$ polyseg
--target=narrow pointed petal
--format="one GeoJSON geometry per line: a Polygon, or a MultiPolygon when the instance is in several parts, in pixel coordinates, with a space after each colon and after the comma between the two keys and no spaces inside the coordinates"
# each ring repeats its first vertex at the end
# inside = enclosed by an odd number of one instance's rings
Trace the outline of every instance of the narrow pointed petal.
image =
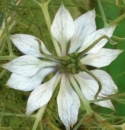
{"type": "Polygon", "coordinates": [[[55,62],[43,61],[40,60],[32,56],[28,55],[23,55],[25,56],[22,56],[13,60],[6,64],[2,65],[2,67],[10,71],[11,72],[24,76],[33,76],[35,74],[41,69],[45,67],[46,67],[56,66],[56,63],[55,62]]]}
{"type": "MultiPolygon", "coordinates": [[[[102,70],[97,69],[95,70],[91,70],[92,73],[99,79],[102,84],[102,89],[101,93],[105,96],[111,95],[116,93],[118,90],[118,89],[110,75],[106,72],[102,70]]],[[[82,78],[83,78],[87,80],[96,80],[94,78],[85,72],[80,72],[78,75],[82,78]]]]}
{"type": "Polygon", "coordinates": [[[53,93],[56,87],[59,82],[60,78],[61,77],[59,73],[56,73],[56,74],[52,79],[45,83],[39,86],[31,93],[29,98],[28,100],[26,114],[28,115],[32,113],[34,111],[46,104],[47,104],[52,96],[53,93]]]}
{"type": "MultiPolygon", "coordinates": [[[[107,108],[112,109],[114,112],[115,110],[115,109],[111,101],[110,100],[107,100],[103,101],[95,102],[94,104],[107,108]]],[[[103,97],[104,97],[104,96],[103,95],[103,97]]]]}
{"type": "Polygon", "coordinates": [[[113,60],[117,58],[117,56],[123,51],[121,50],[105,49],[101,48],[103,49],[100,49],[97,53],[93,54],[89,54],[80,60],[82,63],[83,64],[92,66],[97,67],[103,67],[109,65],[113,60]]]}
{"type": "MultiPolygon", "coordinates": [[[[110,39],[112,35],[116,26],[114,25],[112,26],[111,26],[98,30],[97,31],[93,33],[88,36],[87,36],[82,45],[78,51],[78,52],[82,52],[83,51],[91,45],[98,39],[102,36],[107,35],[110,39]]],[[[87,52],[87,54],[91,53],[95,53],[99,51],[107,42],[108,40],[104,38],[98,42],[92,49],[87,52]]]]}
{"type": "Polygon", "coordinates": [[[90,10],[92,11],[89,11],[76,19],[74,22],[75,26],[75,32],[71,40],[70,49],[69,48],[69,53],[73,53],[74,52],[80,47],[87,36],[96,31],[95,16],[95,10],[90,10]]]}
{"type": "Polygon", "coordinates": [[[65,50],[63,49],[66,49],[66,46],[69,40],[70,40],[74,33],[74,28],[75,30],[74,25],[74,23],[72,18],[70,14],[66,8],[62,5],[59,9],[57,13],[56,14],[51,27],[51,32],[53,36],[58,42],[60,44],[62,52],[63,51],[67,51],[65,50]]]}
{"type": "MultiPolygon", "coordinates": [[[[89,80],[83,78],[78,75],[76,75],[74,76],[77,81],[79,84],[82,91],[82,92],[88,100],[94,100],[94,97],[97,92],[98,88],[98,85],[96,81],[91,79],[87,79],[89,80]]],[[[110,100],[104,100],[106,101],[95,102],[95,104],[96,104],[103,107],[109,108],[113,110],[114,110],[114,106],[112,104],[110,100]]],[[[100,99],[107,96],[101,93],[103,93],[103,89],[100,94],[99,92],[99,97],[98,95],[97,99],[100,99]]],[[[106,86],[101,86],[104,87],[106,86]]]]}
{"type": "Polygon", "coordinates": [[[93,70],[91,71],[101,82],[103,87],[102,88],[102,94],[106,95],[110,95],[115,94],[118,90],[118,89],[111,77],[108,73],[102,70],[93,70]]]}
{"type": "Polygon", "coordinates": [[[39,85],[40,85],[45,77],[50,73],[54,71],[54,68],[44,68],[42,69],[35,74],[34,76],[26,77],[20,75],[15,73],[12,73],[12,74],[8,81],[7,82],[7,86],[8,86],[15,89],[25,91],[30,91],[34,89],[39,85]]]}
{"type": "Polygon", "coordinates": [[[72,127],[77,121],[79,106],[80,108],[80,101],[76,93],[72,88],[69,82],[68,76],[64,74],[62,74],[61,83],[59,93],[57,99],[58,106],[59,116],[62,121],[64,124],[67,130],[70,130],[70,126],[72,127]]]}
{"type": "MultiPolygon", "coordinates": [[[[15,46],[23,53],[27,55],[31,55],[37,57],[45,57],[40,53],[39,49],[39,45],[36,39],[39,39],[34,36],[26,34],[14,34],[16,35],[12,35],[11,38],[12,41],[15,46]]],[[[46,48],[43,42],[41,40],[41,44],[43,52],[47,54],[51,54],[50,53],[46,48]]]]}
{"type": "Polygon", "coordinates": [[[98,84],[95,80],[89,79],[84,79],[84,76],[83,78],[76,74],[77,75],[74,75],[75,78],[79,84],[83,93],[88,100],[93,100],[96,93],[98,89],[98,84]]]}

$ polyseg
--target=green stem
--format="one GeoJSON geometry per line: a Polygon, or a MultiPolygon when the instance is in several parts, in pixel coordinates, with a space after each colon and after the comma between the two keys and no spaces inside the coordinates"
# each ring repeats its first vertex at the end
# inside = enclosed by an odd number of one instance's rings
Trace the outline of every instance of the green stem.
{"type": "Polygon", "coordinates": [[[44,4],[45,2],[45,0],[41,0],[41,3],[44,4]]]}
{"type": "Polygon", "coordinates": [[[50,120],[47,124],[53,129],[51,130],[61,130],[55,126],[50,120]]]}
{"type": "Polygon", "coordinates": [[[58,56],[61,56],[61,51],[59,45],[56,41],[51,34],[50,27],[51,29],[51,21],[48,10],[48,3],[46,3],[42,2],[40,6],[41,8],[46,22],[50,35],[54,45],[56,52],[58,56]]]}
{"type": "Polygon", "coordinates": [[[106,128],[108,129],[106,130],[115,130],[117,129],[113,128],[111,124],[106,120],[98,114],[96,112],[95,114],[94,112],[93,117],[95,121],[96,122],[101,124],[106,128]]]}
{"type": "Polygon", "coordinates": [[[98,90],[94,97],[96,100],[98,96],[102,89],[102,85],[99,79],[91,72],[83,67],[82,69],[87,73],[93,77],[97,82],[99,86],[98,90]]]}
{"type": "Polygon", "coordinates": [[[77,83],[73,77],[73,76],[70,75],[69,78],[72,85],[78,95],[81,100],[81,101],[83,104],[86,110],[86,114],[89,115],[91,115],[93,112],[89,104],[89,102],[83,94],[80,89],[77,83]]]}
{"type": "Polygon", "coordinates": [[[107,27],[108,26],[104,12],[102,5],[100,0],[97,0],[100,10],[104,24],[104,27],[107,27]]]}
{"type": "MultiPolygon", "coordinates": [[[[0,115],[7,116],[12,116],[23,117],[27,117],[26,114],[22,114],[10,113],[6,113],[0,112],[0,115]]],[[[30,115],[32,116],[28,116],[28,118],[31,117],[35,117],[35,115],[30,115]]]]}
{"type": "Polygon", "coordinates": [[[125,4],[125,0],[122,0],[124,4],[125,4]]]}
{"type": "Polygon", "coordinates": [[[85,114],[82,118],[81,120],[80,118],[80,120],[75,126],[73,130],[78,130],[79,126],[80,127],[87,116],[87,114],[85,114]]]}
{"type": "Polygon", "coordinates": [[[66,47],[68,47],[64,44],[62,43],[64,42],[60,43],[61,50],[62,52],[62,56],[65,56],[66,54],[66,47]]]}
{"type": "Polygon", "coordinates": [[[109,97],[103,97],[105,98],[97,99],[89,101],[89,103],[93,103],[103,101],[109,100],[111,98],[109,97]]]}
{"type": "Polygon", "coordinates": [[[109,23],[109,26],[115,24],[116,24],[121,21],[121,20],[125,18],[125,12],[124,14],[120,16],[113,21],[109,23]]]}
{"type": "Polygon", "coordinates": [[[7,20],[6,12],[4,12],[5,20],[5,27],[7,39],[8,46],[10,55],[13,55],[13,52],[11,42],[9,37],[9,33],[7,20]]]}
{"type": "Polygon", "coordinates": [[[39,129],[42,130],[43,130],[42,122],[39,122],[39,129]]]}
{"type": "Polygon", "coordinates": [[[90,50],[97,44],[98,44],[98,42],[104,38],[108,40],[110,40],[108,36],[106,35],[104,35],[99,38],[88,47],[84,50],[85,51],[80,52],[78,58],[79,56],[79,59],[83,58],[84,53],[85,54],[90,50]]]}
{"type": "Polygon", "coordinates": [[[125,75],[125,71],[123,71],[123,72],[115,76],[114,79],[119,78],[121,76],[125,75]]]}
{"type": "Polygon", "coordinates": [[[50,109],[53,107],[55,100],[58,94],[59,89],[59,85],[57,85],[57,86],[50,101],[49,106],[50,109]]]}
{"type": "Polygon", "coordinates": [[[125,38],[120,38],[116,36],[112,36],[112,38],[118,41],[120,41],[125,40],[125,38]]]}
{"type": "MultiPolygon", "coordinates": [[[[4,47],[5,40],[6,42],[5,36],[6,38],[5,30],[0,38],[0,49],[3,45],[4,47]]],[[[10,32],[12,28],[16,25],[16,21],[12,21],[9,25],[8,31],[9,30],[10,32]]],[[[2,53],[2,48],[1,51],[2,53]]],[[[9,20],[8,19],[8,21],[9,21],[9,20]]]]}
{"type": "Polygon", "coordinates": [[[12,128],[10,127],[0,127],[0,130],[12,130],[12,128]]]}
{"type": "Polygon", "coordinates": [[[22,112],[18,109],[12,105],[10,104],[12,103],[5,103],[5,107],[8,108],[6,109],[14,113],[17,113],[22,114],[22,112]]]}
{"type": "Polygon", "coordinates": [[[34,124],[32,130],[36,130],[40,121],[41,121],[43,114],[47,105],[47,104],[43,106],[39,109],[39,110],[36,115],[36,119],[34,124]]]}
{"type": "Polygon", "coordinates": [[[1,36],[2,35],[5,28],[5,24],[4,19],[0,28],[0,38],[1,36]]]}
{"type": "Polygon", "coordinates": [[[45,3],[49,4],[51,1],[52,0],[49,0],[45,3]]]}
{"type": "Polygon", "coordinates": [[[2,78],[7,71],[8,70],[3,69],[5,70],[1,70],[3,71],[0,73],[0,80],[2,78]]]}
{"type": "Polygon", "coordinates": [[[4,116],[3,115],[5,109],[5,105],[4,105],[1,113],[2,113],[0,117],[0,127],[2,123],[2,121],[4,116]]]}
{"type": "MultiPolygon", "coordinates": [[[[38,5],[39,7],[40,5],[40,3],[36,0],[31,0],[38,5]]],[[[41,0],[41,1],[42,1],[43,0],[41,0]]]]}
{"type": "Polygon", "coordinates": [[[17,58],[17,56],[13,55],[9,55],[11,56],[0,56],[0,60],[11,60],[15,58],[17,58]]]}

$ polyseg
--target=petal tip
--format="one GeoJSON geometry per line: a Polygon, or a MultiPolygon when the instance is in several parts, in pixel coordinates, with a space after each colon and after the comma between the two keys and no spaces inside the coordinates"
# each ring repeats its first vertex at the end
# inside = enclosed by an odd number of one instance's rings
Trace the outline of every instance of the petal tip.
{"type": "Polygon", "coordinates": [[[114,111],[116,111],[113,105],[112,104],[111,109],[114,111]]]}
{"type": "Polygon", "coordinates": [[[120,54],[125,50],[119,50],[119,54],[120,54]]]}
{"type": "Polygon", "coordinates": [[[26,111],[26,115],[28,116],[32,113],[31,112],[26,111]]]}
{"type": "Polygon", "coordinates": [[[10,35],[10,39],[17,38],[15,37],[19,34],[13,34],[15,35],[10,35]]]}
{"type": "Polygon", "coordinates": [[[116,93],[118,93],[118,89],[117,87],[114,91],[114,95],[116,93]]]}
{"type": "Polygon", "coordinates": [[[28,116],[33,112],[29,110],[28,106],[27,105],[26,111],[26,115],[28,116]]]}
{"type": "Polygon", "coordinates": [[[121,54],[124,50],[117,49],[116,52],[117,50],[117,56],[121,54]]]}
{"type": "Polygon", "coordinates": [[[117,25],[115,24],[114,24],[109,27],[113,30],[111,31],[114,31],[117,25]]]}
{"type": "Polygon", "coordinates": [[[91,11],[94,15],[96,12],[94,7],[91,11]]]}
{"type": "Polygon", "coordinates": [[[66,9],[63,3],[62,3],[59,9],[66,9]]]}

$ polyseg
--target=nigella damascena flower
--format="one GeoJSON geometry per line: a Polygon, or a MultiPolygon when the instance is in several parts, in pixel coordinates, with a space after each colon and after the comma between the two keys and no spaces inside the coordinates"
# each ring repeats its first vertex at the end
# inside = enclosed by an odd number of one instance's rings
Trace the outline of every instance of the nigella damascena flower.
{"type": "MultiPolygon", "coordinates": [[[[110,49],[102,48],[108,41],[106,37],[111,37],[115,28],[115,25],[110,26],[102,29],[96,30],[95,17],[95,11],[93,10],[89,11],[83,15],[79,17],[74,21],[71,16],[67,9],[62,5],[59,9],[53,21],[51,28],[51,33],[58,43],[60,47],[62,56],[54,59],[51,53],[47,49],[42,41],[35,37],[30,35],[24,34],[16,34],[11,36],[12,43],[25,55],[17,58],[8,63],[2,66],[13,73],[6,84],[12,88],[25,91],[29,91],[33,90],[28,100],[27,107],[27,114],[30,114],[34,111],[48,103],[51,98],[56,87],[60,81],[60,86],[57,98],[59,116],[62,121],[68,130],[72,126],[77,122],[78,111],[80,106],[80,100],[77,94],[72,87],[70,78],[76,80],[81,90],[85,97],[89,100],[93,100],[95,95],[98,91],[99,87],[97,80],[91,75],[85,71],[87,65],[96,67],[97,68],[103,67],[108,65],[123,51],[116,49],[110,49]],[[52,79],[44,83],[41,83],[45,77],[52,72],[56,72],[52,79]],[[44,54],[40,53],[39,45],[41,42],[41,49],[44,54]],[[44,60],[45,58],[47,59],[46,55],[51,56],[48,60],[44,60]],[[67,50],[67,43],[70,42],[69,48],[67,50]]],[[[100,69],[90,70],[90,73],[96,76],[100,81],[102,85],[102,89],[97,98],[105,97],[109,95],[113,94],[117,92],[117,87],[108,73],[100,69]]],[[[114,109],[114,108],[110,100],[96,102],[96,104],[105,107],[109,108],[114,109]]]]}

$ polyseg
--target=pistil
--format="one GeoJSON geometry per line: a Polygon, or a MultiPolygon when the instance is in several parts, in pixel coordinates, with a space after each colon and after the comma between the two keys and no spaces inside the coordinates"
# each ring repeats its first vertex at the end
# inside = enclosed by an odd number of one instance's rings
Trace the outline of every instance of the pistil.
{"type": "Polygon", "coordinates": [[[61,73],[65,73],[76,74],[80,72],[81,70],[82,72],[82,68],[83,66],[78,58],[78,53],[74,52],[76,53],[73,53],[62,58],[66,59],[63,61],[58,61],[58,69],[61,73]]]}

